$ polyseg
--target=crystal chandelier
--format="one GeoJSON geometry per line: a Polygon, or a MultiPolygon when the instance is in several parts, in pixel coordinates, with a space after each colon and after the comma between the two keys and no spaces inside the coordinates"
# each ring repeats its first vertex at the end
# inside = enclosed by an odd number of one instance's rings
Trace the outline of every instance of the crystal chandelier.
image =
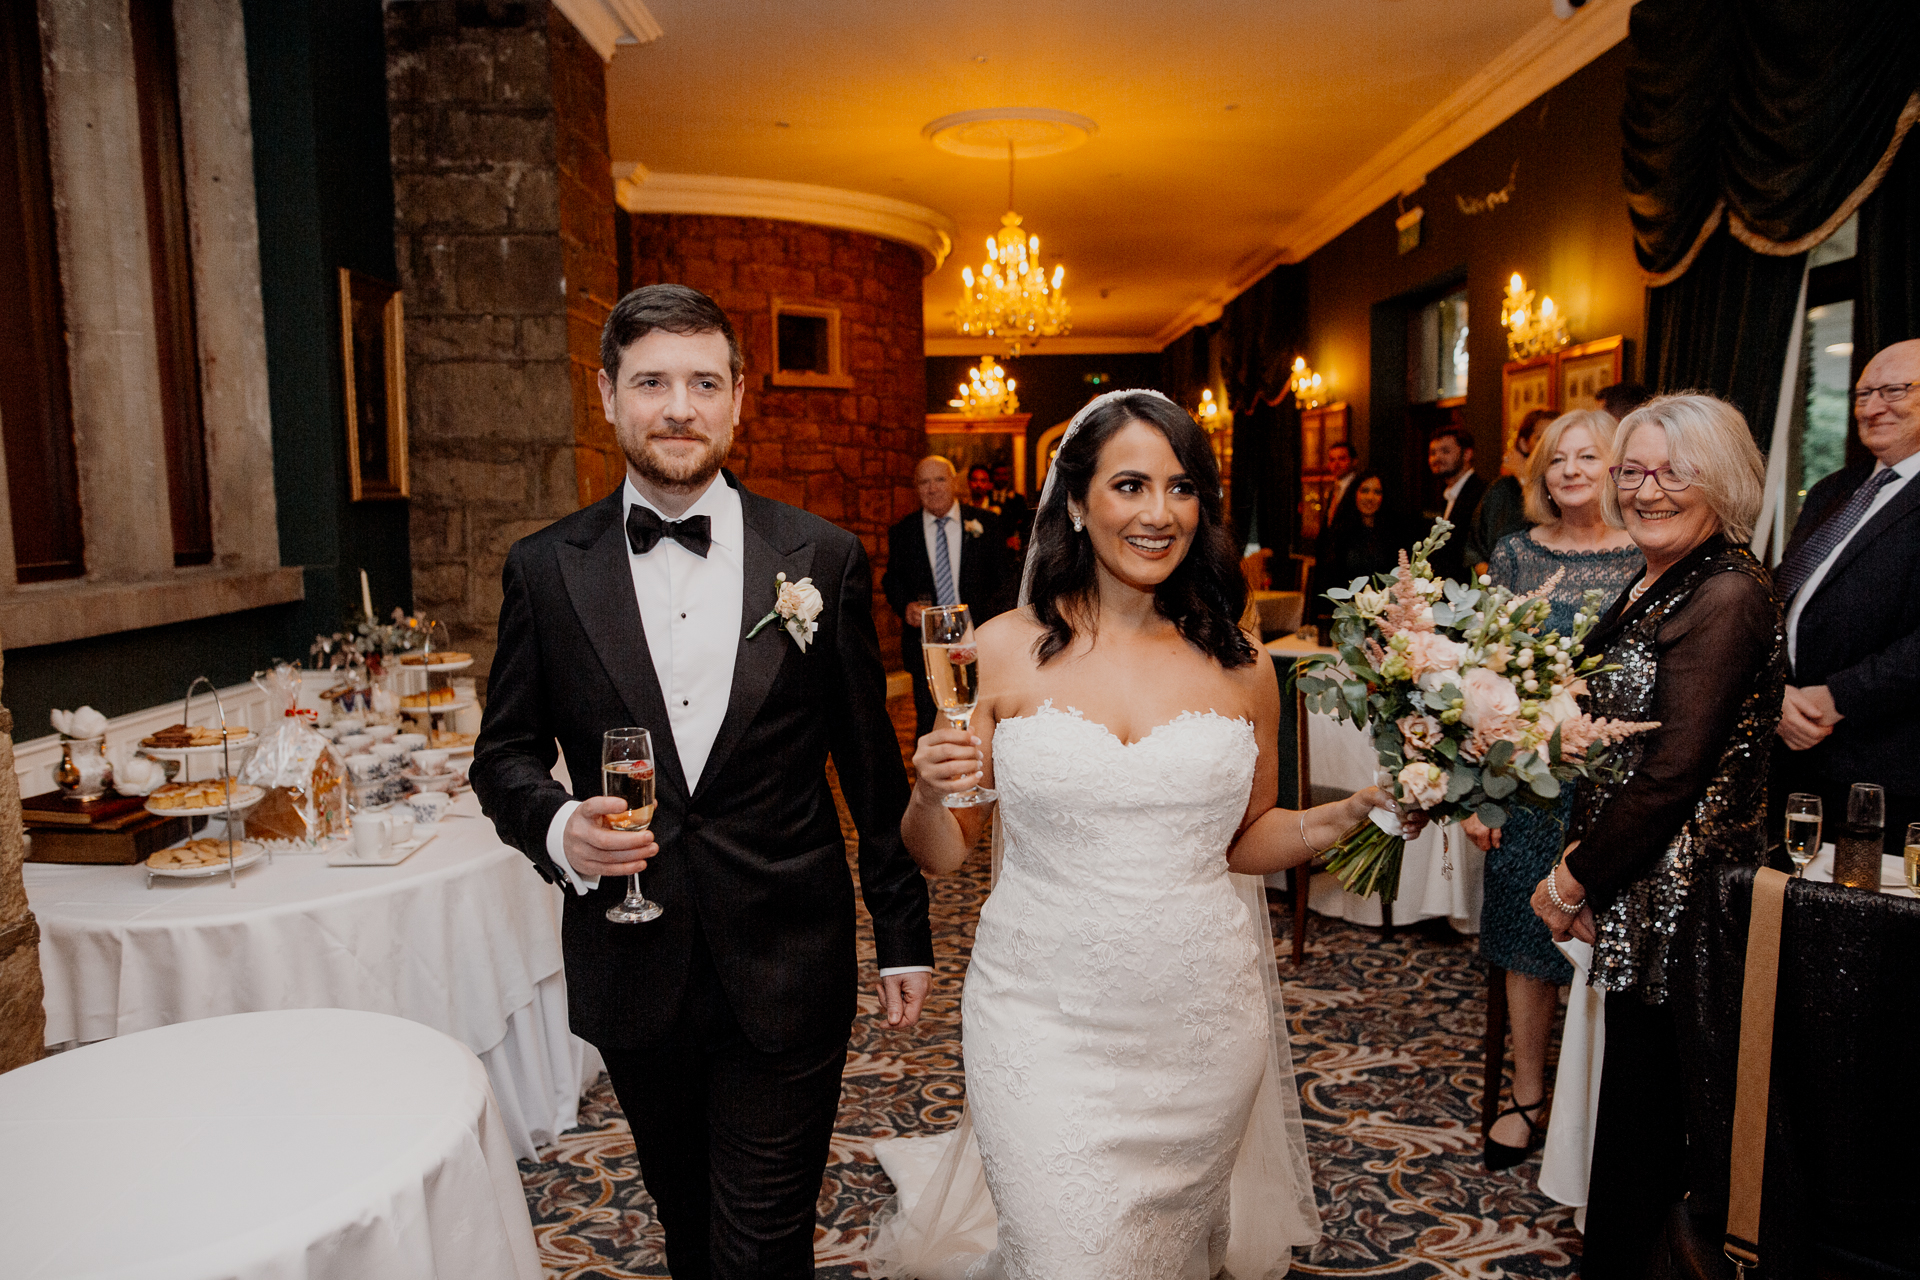
{"type": "Polygon", "coordinates": [[[1523,277],[1517,272],[1510,277],[1508,292],[1502,303],[1501,324],[1506,329],[1510,360],[1522,360],[1555,351],[1568,345],[1570,338],[1566,324],[1550,297],[1542,298],[1538,311],[1531,310],[1535,291],[1525,289],[1523,277]]]}
{"type": "Polygon", "coordinates": [[[1050,283],[1039,259],[1039,237],[1022,230],[1022,219],[1013,209],[1014,142],[1008,141],[1009,188],[1008,207],[997,235],[987,239],[987,258],[977,275],[971,267],[962,267],[963,294],[955,314],[957,331],[965,337],[995,337],[1007,342],[1010,356],[1018,357],[1022,344],[1070,332],[1070,307],[1061,290],[1064,268],[1056,264],[1050,283]]]}
{"type": "Polygon", "coordinates": [[[1019,402],[1014,392],[1015,380],[1007,377],[1005,369],[989,356],[982,356],[979,365],[969,370],[969,382],[958,385],[959,396],[947,403],[968,418],[1008,416],[1018,412],[1019,402]]]}
{"type": "Polygon", "coordinates": [[[1293,363],[1289,387],[1296,399],[1297,407],[1307,409],[1318,407],[1322,402],[1324,392],[1322,376],[1311,369],[1304,357],[1297,357],[1293,363]]]}

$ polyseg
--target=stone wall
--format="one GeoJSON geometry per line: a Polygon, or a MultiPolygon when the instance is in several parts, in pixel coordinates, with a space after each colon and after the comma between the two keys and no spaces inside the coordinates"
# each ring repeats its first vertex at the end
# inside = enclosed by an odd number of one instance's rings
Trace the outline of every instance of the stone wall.
{"type": "Polygon", "coordinates": [[[21,869],[24,854],[19,785],[14,769],[11,714],[0,707],[0,1072],[37,1060],[42,1054],[44,1031],[43,987],[38,961],[38,926],[29,908],[22,882],[21,869]]]}
{"type": "Polygon", "coordinates": [[[405,299],[413,504],[411,527],[415,606],[448,624],[456,646],[475,651],[482,674],[490,663],[500,601],[500,570],[510,543],[576,508],[583,494],[575,463],[576,433],[599,402],[576,397],[612,287],[612,196],[606,158],[604,81],[598,59],[565,19],[542,4],[424,2],[387,5],[388,90],[396,203],[395,238],[405,299]]]}
{"type": "Polygon", "coordinates": [[[924,452],[925,369],[922,310],[922,262],[916,250],[862,233],[763,219],[667,214],[632,215],[632,285],[680,282],[707,292],[727,311],[745,346],[747,392],[730,465],[754,491],[799,506],[858,534],[874,564],[877,620],[889,665],[897,663],[898,620],[876,591],[885,560],[887,527],[917,506],[911,482],[914,464],[924,452]],[[846,367],[855,382],[850,390],[772,387],[767,378],[772,365],[772,301],[837,307],[841,314],[846,367]]]}

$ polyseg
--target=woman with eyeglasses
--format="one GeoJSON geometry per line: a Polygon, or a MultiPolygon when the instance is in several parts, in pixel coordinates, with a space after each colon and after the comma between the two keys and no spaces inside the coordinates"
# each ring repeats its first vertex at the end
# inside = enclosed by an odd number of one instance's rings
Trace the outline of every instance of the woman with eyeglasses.
{"type": "Polygon", "coordinates": [[[1646,560],[1646,571],[1615,601],[1585,643],[1613,668],[1588,678],[1590,714],[1659,725],[1616,748],[1617,775],[1582,787],[1574,805],[1566,853],[1535,890],[1531,905],[1559,941],[1572,937],[1594,945],[1589,981],[1605,993],[1605,1047],[1591,1169],[1582,1275],[1590,1280],[1644,1276],[1665,1220],[1688,1189],[1685,1087],[1692,1074],[1681,1058],[1670,998],[1686,977],[1683,931],[1713,867],[1763,860],[1769,742],[1781,703],[1786,654],[1780,614],[1767,571],[1745,547],[1761,507],[1765,468],[1742,414],[1716,397],[1690,394],[1657,397],[1619,424],[1609,487],[1601,494],[1608,521],[1624,528],[1646,560]]]}

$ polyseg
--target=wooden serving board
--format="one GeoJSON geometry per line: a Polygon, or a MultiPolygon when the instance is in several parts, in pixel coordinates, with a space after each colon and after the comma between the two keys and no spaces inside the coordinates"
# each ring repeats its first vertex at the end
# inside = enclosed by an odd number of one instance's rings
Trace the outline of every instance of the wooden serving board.
{"type": "Polygon", "coordinates": [[[143,797],[110,795],[94,801],[80,802],[55,791],[24,799],[22,803],[22,818],[28,825],[66,826],[111,830],[123,827],[145,813],[143,797]]]}
{"type": "Polygon", "coordinates": [[[187,838],[206,823],[205,819],[163,816],[140,810],[134,819],[111,830],[76,826],[30,826],[31,849],[26,862],[90,864],[134,864],[142,861],[152,852],[187,838]]]}

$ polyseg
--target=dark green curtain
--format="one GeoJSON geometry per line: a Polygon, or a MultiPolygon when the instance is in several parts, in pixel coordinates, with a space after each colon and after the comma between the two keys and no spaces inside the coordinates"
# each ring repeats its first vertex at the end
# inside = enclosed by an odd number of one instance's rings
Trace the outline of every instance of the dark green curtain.
{"type": "Polygon", "coordinates": [[[1920,146],[1905,145],[1881,185],[1862,205],[1859,212],[1857,259],[1860,265],[1861,280],[1854,321],[1856,350],[1870,356],[1897,341],[1920,338],[1920,146]]]}
{"type": "Polygon", "coordinates": [[[1818,230],[1871,175],[1902,128],[1902,113],[1920,82],[1920,3],[1902,0],[1640,0],[1629,18],[1634,54],[1622,120],[1625,176],[1639,261],[1652,274],[1668,273],[1681,264],[1718,208],[1746,242],[1793,242],[1818,230]]]}
{"type": "MultiPolygon", "coordinates": [[[[1307,330],[1307,269],[1305,264],[1286,264],[1275,268],[1226,306],[1220,321],[1221,367],[1229,405],[1235,414],[1231,518],[1242,541],[1256,528],[1262,547],[1272,548],[1281,562],[1294,548],[1300,492],[1300,428],[1298,410],[1287,391],[1293,359],[1305,349],[1307,330]]],[[[1274,564],[1276,575],[1284,572],[1286,565],[1274,564]]]]}
{"type": "Polygon", "coordinates": [[[1202,390],[1209,385],[1211,339],[1217,325],[1194,326],[1162,351],[1162,391],[1180,405],[1190,408],[1200,402],[1202,390]]]}
{"type": "Polygon", "coordinates": [[[1721,396],[1741,410],[1763,452],[1770,445],[1784,357],[1791,331],[1806,253],[1784,258],[1758,254],[1739,243],[1722,227],[1713,233],[1687,272],[1672,284],[1649,290],[1646,334],[1648,382],[1660,392],[1702,391],[1721,396]]]}

